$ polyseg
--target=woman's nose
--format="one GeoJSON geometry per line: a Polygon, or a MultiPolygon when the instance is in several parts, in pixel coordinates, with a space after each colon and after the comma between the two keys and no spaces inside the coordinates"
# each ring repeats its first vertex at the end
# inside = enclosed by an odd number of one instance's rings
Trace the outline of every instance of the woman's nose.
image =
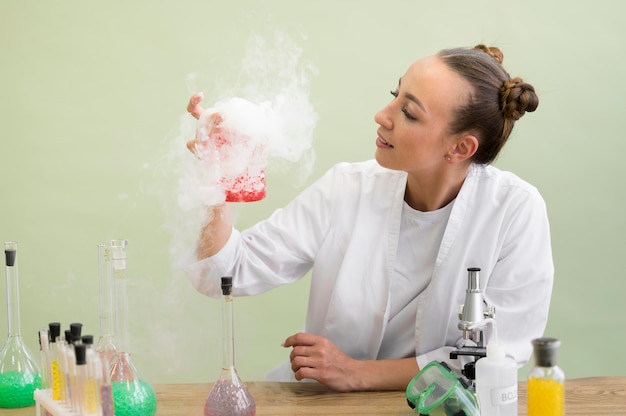
{"type": "Polygon", "coordinates": [[[382,109],[376,113],[374,118],[376,123],[383,127],[387,129],[392,129],[393,127],[393,123],[391,118],[389,114],[389,104],[382,109]]]}

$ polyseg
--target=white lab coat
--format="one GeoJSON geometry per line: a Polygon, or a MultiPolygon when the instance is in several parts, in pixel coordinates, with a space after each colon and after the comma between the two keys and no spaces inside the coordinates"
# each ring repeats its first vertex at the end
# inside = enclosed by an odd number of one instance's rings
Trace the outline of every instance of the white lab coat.
{"type": "MultiPolygon", "coordinates": [[[[347,354],[356,359],[376,359],[387,324],[389,311],[389,282],[393,275],[407,173],[382,168],[374,160],[360,163],[342,163],[335,166],[284,208],[273,213],[271,217],[242,232],[234,230],[226,246],[216,256],[188,265],[187,271],[194,286],[202,293],[215,297],[220,295],[220,276],[233,275],[235,295],[255,295],[299,279],[312,269],[311,284],[305,331],[328,338],[347,354]]],[[[415,355],[420,369],[432,360],[446,361],[458,370],[462,362],[448,358],[461,336],[458,326],[459,305],[464,303],[467,286],[467,267],[481,267],[480,283],[486,303],[496,308],[498,341],[521,366],[529,359],[532,349],[531,340],[542,335],[546,325],[554,275],[549,225],[544,201],[536,189],[516,176],[491,166],[473,165],[456,199],[439,249],[430,283],[419,296],[414,328],[405,328],[415,332],[415,355]]],[[[271,379],[294,380],[289,365],[271,375],[271,379]]]]}

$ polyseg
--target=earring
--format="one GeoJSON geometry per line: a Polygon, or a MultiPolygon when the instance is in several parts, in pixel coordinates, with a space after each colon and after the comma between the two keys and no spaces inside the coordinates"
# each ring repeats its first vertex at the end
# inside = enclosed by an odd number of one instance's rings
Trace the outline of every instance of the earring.
{"type": "Polygon", "coordinates": [[[447,158],[448,161],[451,161],[451,157],[449,155],[447,158]]]}

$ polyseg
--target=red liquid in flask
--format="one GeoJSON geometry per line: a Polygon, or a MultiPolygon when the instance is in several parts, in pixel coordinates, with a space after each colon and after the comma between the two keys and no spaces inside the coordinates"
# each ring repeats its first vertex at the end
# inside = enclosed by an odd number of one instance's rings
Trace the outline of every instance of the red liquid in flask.
{"type": "Polygon", "coordinates": [[[226,202],[252,202],[264,199],[266,195],[266,185],[264,168],[259,166],[252,166],[247,168],[245,173],[231,181],[226,181],[228,182],[226,190],[226,202]]]}

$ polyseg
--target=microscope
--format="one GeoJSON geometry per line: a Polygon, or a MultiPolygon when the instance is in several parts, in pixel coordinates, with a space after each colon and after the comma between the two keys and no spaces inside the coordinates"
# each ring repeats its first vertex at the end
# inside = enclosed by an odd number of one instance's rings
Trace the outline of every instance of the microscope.
{"type": "Polygon", "coordinates": [[[468,284],[466,292],[465,303],[459,306],[459,320],[458,327],[463,333],[462,340],[458,343],[459,347],[450,353],[450,359],[456,359],[460,356],[471,356],[476,359],[464,365],[462,372],[473,384],[475,379],[475,364],[477,360],[486,356],[486,351],[485,330],[488,324],[495,316],[495,307],[488,307],[482,296],[479,274],[481,269],[473,267],[467,269],[468,273],[468,284]]]}

